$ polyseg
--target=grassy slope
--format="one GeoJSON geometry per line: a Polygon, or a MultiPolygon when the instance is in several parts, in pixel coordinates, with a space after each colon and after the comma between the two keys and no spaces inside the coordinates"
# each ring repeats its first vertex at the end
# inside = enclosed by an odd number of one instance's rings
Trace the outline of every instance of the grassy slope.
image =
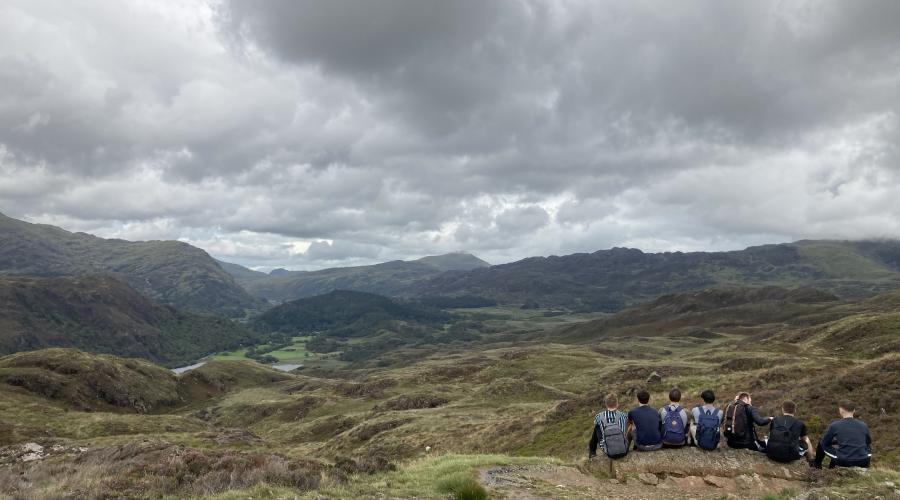
{"type": "MultiPolygon", "coordinates": [[[[318,491],[338,498],[364,495],[442,497],[439,476],[466,474],[481,464],[571,462],[580,459],[589,436],[591,416],[605,391],[617,392],[628,402],[630,392],[643,386],[651,370],[663,375],[663,383],[650,386],[653,404],[660,404],[673,384],[683,389],[686,404],[693,404],[701,390],[713,386],[723,399],[740,390],[750,390],[763,414],[772,413],[783,398],[794,398],[815,439],[835,414],[835,401],[846,396],[856,400],[876,440],[876,464],[889,465],[899,460],[900,359],[896,353],[836,352],[823,339],[858,319],[885,317],[888,323],[874,333],[876,338],[896,336],[891,317],[897,297],[883,297],[860,303],[795,304],[801,321],[791,322],[776,314],[763,324],[722,321],[735,312],[728,308],[697,315],[687,314],[691,327],[674,317],[669,324],[652,314],[633,316],[626,336],[588,335],[563,343],[554,342],[555,329],[538,327],[524,333],[494,332],[495,342],[433,350],[405,348],[392,355],[397,362],[387,367],[372,363],[356,369],[316,372],[318,376],[279,374],[249,365],[211,365],[179,380],[193,388],[184,407],[146,418],[107,412],[64,412],[56,405],[0,387],[0,392],[11,394],[15,402],[0,409],[0,423],[16,420],[16,442],[59,433],[63,440],[92,447],[122,444],[152,436],[199,449],[278,453],[295,458],[315,457],[325,463],[382,458],[399,465],[399,471],[349,476],[347,480],[323,483],[318,491]],[[440,397],[448,402],[434,406],[387,407],[385,403],[406,395],[440,397]],[[259,439],[228,441],[232,428],[246,429],[259,439]],[[37,415],[47,426],[30,427],[31,415],[37,415]]],[[[495,308],[485,316],[498,330],[505,321],[515,332],[546,312],[495,308]]],[[[263,483],[223,495],[234,497],[247,494],[276,497],[292,490],[263,483]]],[[[878,490],[878,484],[836,484],[821,488],[878,490]]],[[[784,303],[755,305],[774,314],[784,303]]],[[[854,345],[867,343],[865,334],[854,345]]]]}

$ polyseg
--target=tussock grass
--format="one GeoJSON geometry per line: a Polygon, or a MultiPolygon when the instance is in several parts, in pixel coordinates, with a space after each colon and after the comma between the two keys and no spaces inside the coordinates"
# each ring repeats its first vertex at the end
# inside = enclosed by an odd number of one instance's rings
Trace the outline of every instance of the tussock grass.
{"type": "Polygon", "coordinates": [[[448,494],[457,500],[487,500],[488,494],[484,487],[480,485],[471,473],[466,473],[460,472],[441,479],[437,484],[437,488],[440,492],[448,494]]]}

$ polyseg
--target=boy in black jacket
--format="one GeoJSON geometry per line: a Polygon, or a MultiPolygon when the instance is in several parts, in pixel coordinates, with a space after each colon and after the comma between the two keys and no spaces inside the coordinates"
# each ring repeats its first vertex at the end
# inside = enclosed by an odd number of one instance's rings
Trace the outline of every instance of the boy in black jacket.
{"type": "Polygon", "coordinates": [[[726,408],[726,420],[730,417],[730,412],[734,412],[733,416],[734,428],[733,432],[726,432],[727,443],[730,448],[741,449],[748,449],[762,452],[766,452],[766,443],[757,437],[755,426],[761,426],[768,425],[774,417],[761,417],[756,408],[752,406],[752,399],[749,393],[744,392],[737,395],[733,404],[726,408]]]}

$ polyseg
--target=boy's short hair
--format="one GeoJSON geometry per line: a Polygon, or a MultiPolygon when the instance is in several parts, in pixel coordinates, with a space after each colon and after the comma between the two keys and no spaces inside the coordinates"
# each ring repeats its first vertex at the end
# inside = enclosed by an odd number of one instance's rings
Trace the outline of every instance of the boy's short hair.
{"type": "Polygon", "coordinates": [[[639,390],[636,395],[638,400],[641,404],[646,404],[649,402],[650,396],[649,392],[645,390],[639,390]]]}
{"type": "Polygon", "coordinates": [[[792,401],[788,400],[782,403],[782,409],[783,413],[794,415],[796,411],[796,403],[792,401]]]}
{"type": "Polygon", "coordinates": [[[841,400],[839,403],[839,407],[844,410],[848,412],[855,413],[856,409],[856,405],[852,401],[845,399],[846,400],[841,400]]]}
{"type": "Polygon", "coordinates": [[[673,388],[669,393],[669,400],[672,402],[680,402],[682,395],[681,396],[681,391],[677,388],[673,388]]]}
{"type": "Polygon", "coordinates": [[[742,392],[738,394],[738,400],[748,399],[752,396],[748,393],[746,392],[742,392]]]}
{"type": "Polygon", "coordinates": [[[715,393],[710,389],[706,389],[708,390],[704,390],[701,394],[701,399],[707,404],[711,404],[715,402],[716,398],[715,393]]]}
{"type": "Polygon", "coordinates": [[[616,395],[612,393],[610,393],[605,396],[604,402],[607,408],[613,408],[618,407],[618,399],[616,395]]]}

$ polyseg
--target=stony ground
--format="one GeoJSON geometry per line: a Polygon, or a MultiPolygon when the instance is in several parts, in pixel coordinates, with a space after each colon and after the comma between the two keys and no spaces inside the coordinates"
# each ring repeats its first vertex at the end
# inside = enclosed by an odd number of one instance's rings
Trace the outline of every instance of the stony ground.
{"type": "Polygon", "coordinates": [[[612,462],[604,458],[598,458],[575,465],[537,465],[484,468],[479,473],[480,482],[496,497],[514,499],[551,498],[629,498],[638,499],[679,498],[757,498],[789,492],[798,493],[809,489],[809,467],[803,462],[784,466],[770,462],[761,455],[747,451],[721,450],[710,453],[687,449],[683,450],[665,450],[649,453],[632,453],[626,458],[612,462]]]}

